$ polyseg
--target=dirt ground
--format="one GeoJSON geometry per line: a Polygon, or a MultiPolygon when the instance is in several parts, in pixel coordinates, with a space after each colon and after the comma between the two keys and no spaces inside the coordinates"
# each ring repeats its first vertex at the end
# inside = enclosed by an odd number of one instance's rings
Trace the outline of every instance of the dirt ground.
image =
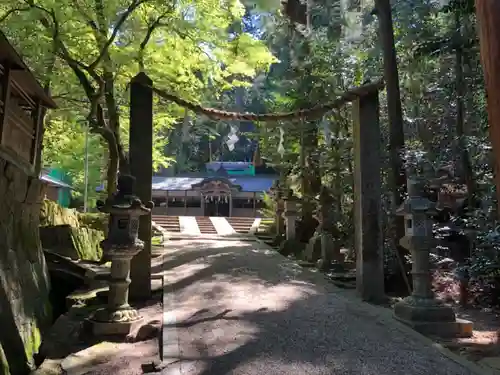
{"type": "Polygon", "coordinates": [[[137,375],[143,374],[142,365],[159,359],[159,335],[162,318],[162,306],[160,296],[156,296],[153,300],[141,305],[135,306],[144,319],[145,326],[133,334],[138,336],[135,342],[106,341],[94,339],[84,332],[82,321],[89,312],[88,308],[73,307],[68,313],[58,319],[52,328],[46,340],[42,345],[42,352],[46,360],[34,374],[51,374],[88,375],[95,374],[137,375]]]}
{"type": "Polygon", "coordinates": [[[500,346],[498,342],[498,331],[500,327],[500,311],[496,311],[492,309],[466,308],[457,307],[455,309],[458,318],[464,319],[474,322],[473,335],[471,338],[463,338],[447,341],[436,339],[438,341],[451,350],[459,353],[472,361],[477,362],[487,357],[493,357],[500,356],[500,346]]]}

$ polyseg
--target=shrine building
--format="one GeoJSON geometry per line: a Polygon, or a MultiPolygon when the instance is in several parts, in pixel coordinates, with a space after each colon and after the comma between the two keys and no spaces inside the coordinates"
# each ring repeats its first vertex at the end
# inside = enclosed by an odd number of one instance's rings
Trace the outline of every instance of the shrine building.
{"type": "Polygon", "coordinates": [[[276,173],[268,168],[255,168],[252,162],[211,162],[205,164],[205,171],[179,174],[173,177],[153,176],[152,187],[152,194],[155,205],[154,214],[174,216],[213,216],[236,217],[259,217],[259,209],[264,207],[263,200],[264,194],[268,193],[274,182],[278,177],[276,173]],[[263,174],[258,171],[265,171],[263,174]]]}

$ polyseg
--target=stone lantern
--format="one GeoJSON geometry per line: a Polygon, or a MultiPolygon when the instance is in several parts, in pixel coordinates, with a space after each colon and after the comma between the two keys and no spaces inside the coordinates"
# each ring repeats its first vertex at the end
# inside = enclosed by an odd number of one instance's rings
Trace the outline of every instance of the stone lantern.
{"type": "Polygon", "coordinates": [[[104,202],[98,200],[97,207],[100,212],[109,214],[108,237],[102,241],[103,257],[111,261],[108,299],[107,306],[96,310],[89,319],[94,335],[128,335],[133,327],[142,323],[142,318],[135,309],[128,304],[128,294],[130,281],[130,265],[132,258],[144,248],[144,242],[138,239],[139,217],[150,214],[153,203],[149,202],[144,206],[139,198],[133,194],[135,178],[129,175],[119,176],[118,182],[117,193],[110,197],[104,202]]]}
{"type": "Polygon", "coordinates": [[[283,216],[285,221],[286,229],[286,240],[295,240],[296,236],[296,223],[298,216],[298,199],[290,188],[285,197],[284,202],[284,211],[283,216]]]}
{"type": "Polygon", "coordinates": [[[280,238],[284,231],[284,222],[283,217],[284,209],[283,192],[283,188],[281,182],[277,179],[270,190],[272,197],[276,204],[276,217],[275,215],[276,225],[277,237],[280,238]]]}
{"type": "Polygon", "coordinates": [[[431,334],[444,337],[470,337],[472,333],[472,323],[456,319],[453,309],[435,298],[432,289],[432,279],[430,265],[429,254],[435,243],[433,235],[433,221],[431,217],[435,214],[435,204],[425,197],[424,192],[426,181],[421,177],[409,177],[407,183],[408,197],[395,214],[404,217],[405,229],[405,236],[400,240],[400,244],[411,252],[413,264],[412,270],[413,282],[413,291],[411,296],[407,297],[395,305],[394,310],[395,317],[420,332],[426,334],[431,334]]]}
{"type": "Polygon", "coordinates": [[[340,253],[340,249],[337,242],[339,236],[338,229],[336,226],[334,206],[335,200],[331,191],[326,186],[322,186],[318,199],[318,212],[317,216],[319,223],[318,228],[321,244],[321,264],[319,265],[321,269],[329,269],[335,264],[343,263],[343,257],[340,253]]]}

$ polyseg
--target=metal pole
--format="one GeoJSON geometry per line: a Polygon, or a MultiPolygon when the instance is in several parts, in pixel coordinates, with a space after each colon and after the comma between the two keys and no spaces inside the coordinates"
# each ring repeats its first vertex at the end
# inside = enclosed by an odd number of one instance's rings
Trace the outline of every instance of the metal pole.
{"type": "Polygon", "coordinates": [[[88,192],[88,142],[89,132],[89,128],[88,124],[85,128],[85,148],[84,169],[84,212],[87,212],[88,206],[87,208],[88,192]]]}

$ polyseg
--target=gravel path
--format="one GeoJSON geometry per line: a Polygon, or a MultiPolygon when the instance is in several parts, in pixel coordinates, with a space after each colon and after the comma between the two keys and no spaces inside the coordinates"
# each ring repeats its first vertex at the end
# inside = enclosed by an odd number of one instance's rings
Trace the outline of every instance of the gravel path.
{"type": "Polygon", "coordinates": [[[472,372],[410,334],[395,321],[379,318],[372,308],[356,300],[346,298],[339,289],[327,282],[321,275],[301,268],[257,242],[194,240],[171,241],[171,255],[164,263],[165,276],[169,286],[166,292],[167,307],[165,317],[173,323],[165,325],[163,335],[166,360],[178,361],[162,372],[166,375],[279,375],[324,375],[339,374],[386,375],[392,374],[413,375],[472,375],[472,372]]]}

